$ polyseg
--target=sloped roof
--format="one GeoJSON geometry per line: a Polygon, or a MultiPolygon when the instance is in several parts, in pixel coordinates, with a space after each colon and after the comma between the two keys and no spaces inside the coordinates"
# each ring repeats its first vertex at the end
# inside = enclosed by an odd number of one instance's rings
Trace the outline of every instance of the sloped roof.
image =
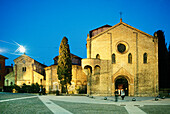
{"type": "Polygon", "coordinates": [[[14,61],[22,56],[26,56],[32,59],[36,62],[44,66],[48,66],[37,61],[29,56],[25,54],[24,54],[20,56],[15,59],[14,60],[14,61]]]}
{"type": "MultiPolygon", "coordinates": [[[[71,57],[76,58],[82,59],[82,58],[71,53],[70,52],[71,56],[71,57]]],[[[54,60],[59,57],[57,56],[52,59],[54,60]]]]}
{"type": "Polygon", "coordinates": [[[119,23],[115,25],[100,33],[90,38],[93,39],[94,39],[99,36],[109,31],[114,28],[115,28],[120,25],[123,25],[137,31],[140,32],[140,33],[145,35],[149,37],[153,37],[153,36],[144,32],[129,25],[125,23],[120,21],[119,23]]]}
{"type": "Polygon", "coordinates": [[[105,27],[113,27],[110,25],[106,24],[106,25],[99,27],[90,31],[91,32],[98,29],[105,27]]]}
{"type": "Polygon", "coordinates": [[[8,58],[2,55],[0,55],[0,58],[8,59],[8,58]]]}

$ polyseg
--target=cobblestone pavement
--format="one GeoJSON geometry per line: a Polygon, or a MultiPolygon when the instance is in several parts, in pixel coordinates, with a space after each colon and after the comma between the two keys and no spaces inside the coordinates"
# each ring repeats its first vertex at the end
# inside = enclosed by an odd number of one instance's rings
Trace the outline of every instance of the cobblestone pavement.
{"type": "Polygon", "coordinates": [[[48,97],[44,96],[39,96],[39,99],[51,110],[54,114],[58,113],[59,114],[72,114],[72,113],[68,111],[64,108],[63,108],[58,105],[57,105],[50,100],[49,101],[48,97]]]}
{"type": "Polygon", "coordinates": [[[125,100],[121,100],[121,98],[118,99],[118,103],[117,101],[116,103],[114,97],[107,97],[107,100],[104,100],[105,97],[94,97],[76,96],[55,96],[49,95],[51,96],[45,96],[53,102],[62,107],[68,110],[73,113],[77,113],[81,111],[81,113],[87,113],[88,111],[88,114],[99,113],[111,113],[109,114],[116,113],[120,114],[118,113],[125,114],[123,113],[136,114],[147,114],[145,113],[152,114],[169,114],[170,112],[170,99],[168,98],[164,99],[160,99],[157,101],[156,102],[154,97],[126,97],[125,100]],[[137,99],[135,100],[137,101],[132,101],[133,98],[137,99]]]}
{"type": "Polygon", "coordinates": [[[9,93],[5,96],[0,93],[0,114],[13,114],[11,113],[18,114],[29,114],[46,113],[51,114],[49,113],[62,114],[72,114],[70,113],[77,114],[95,114],[93,113],[102,114],[132,114],[162,114],[170,114],[170,98],[160,99],[157,101],[154,100],[154,97],[135,97],[136,101],[132,101],[132,97],[125,97],[125,100],[121,100],[121,98],[118,99],[118,103],[117,101],[116,103],[114,97],[107,97],[107,100],[104,100],[104,97],[96,97],[76,96],[61,96],[49,95],[45,96],[31,95],[27,94],[25,97],[25,94],[11,94],[9,93]],[[12,100],[7,100],[9,99],[14,99],[12,100]]]}
{"type": "Polygon", "coordinates": [[[20,100],[16,100],[5,102],[0,102],[0,114],[53,114],[39,99],[37,96],[36,98],[24,99],[20,100]]]}

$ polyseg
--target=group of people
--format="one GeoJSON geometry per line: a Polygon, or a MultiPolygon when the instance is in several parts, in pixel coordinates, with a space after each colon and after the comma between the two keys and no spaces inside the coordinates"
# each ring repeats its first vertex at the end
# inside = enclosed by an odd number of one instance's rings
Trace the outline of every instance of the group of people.
{"type": "Polygon", "coordinates": [[[39,96],[40,95],[46,95],[46,89],[44,87],[40,86],[39,96]]]}
{"type": "Polygon", "coordinates": [[[115,100],[117,103],[118,97],[118,96],[122,96],[121,97],[123,101],[125,97],[125,91],[122,89],[116,89],[115,92],[115,100]]]}

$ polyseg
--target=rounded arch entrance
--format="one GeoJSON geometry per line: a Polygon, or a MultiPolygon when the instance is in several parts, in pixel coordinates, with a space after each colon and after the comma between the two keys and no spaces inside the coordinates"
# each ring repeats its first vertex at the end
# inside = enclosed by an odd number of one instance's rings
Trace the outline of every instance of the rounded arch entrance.
{"type": "Polygon", "coordinates": [[[129,84],[128,79],[124,76],[118,76],[115,80],[115,91],[117,89],[120,96],[121,94],[122,89],[124,92],[125,90],[125,95],[128,96],[129,94],[129,84]]]}
{"type": "Polygon", "coordinates": [[[92,71],[92,67],[88,65],[87,64],[84,68],[84,71],[87,77],[87,82],[86,87],[87,85],[86,89],[87,87],[87,94],[91,94],[91,87],[92,89],[91,85],[91,81],[92,71]]]}

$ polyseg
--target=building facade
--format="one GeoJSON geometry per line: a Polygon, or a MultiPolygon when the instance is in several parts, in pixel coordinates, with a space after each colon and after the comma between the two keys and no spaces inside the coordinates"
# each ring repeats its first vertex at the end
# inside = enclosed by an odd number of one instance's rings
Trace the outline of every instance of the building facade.
{"type": "MultiPolygon", "coordinates": [[[[57,56],[52,60],[54,60],[54,64],[50,66],[47,67],[47,66],[40,63],[30,57],[25,54],[22,55],[14,60],[15,65],[14,66],[13,71],[8,73],[5,77],[5,86],[9,86],[15,84],[19,86],[21,86],[24,84],[29,85],[37,83],[45,88],[46,88],[46,93],[56,93],[56,90],[59,90],[61,93],[61,89],[60,80],[58,80],[57,69],[58,60],[58,56],[57,56]]],[[[83,90],[84,94],[87,90],[87,79],[85,74],[82,69],[81,64],[81,60],[83,59],[75,55],[71,54],[72,64],[72,79],[71,84],[73,84],[68,87],[68,92],[71,94],[76,94],[83,90]]],[[[9,70],[11,71],[10,68],[9,70]]]]}
{"type": "Polygon", "coordinates": [[[14,60],[15,65],[14,66],[13,76],[16,78],[14,78],[15,80],[15,84],[19,86],[24,85],[22,84],[30,85],[34,83],[39,83],[37,84],[45,86],[45,78],[46,80],[45,72],[44,68],[47,67],[47,66],[38,62],[25,54],[22,55],[14,60]]]}
{"type": "MultiPolygon", "coordinates": [[[[68,92],[71,94],[76,94],[80,92],[80,91],[84,91],[84,92],[88,90],[86,90],[87,84],[87,79],[85,74],[82,69],[81,64],[81,60],[83,59],[75,55],[71,54],[72,64],[72,79],[71,84],[68,88],[68,92]]],[[[61,93],[61,89],[60,80],[58,80],[57,70],[58,60],[58,56],[57,56],[52,60],[54,60],[54,64],[50,66],[45,68],[46,76],[46,90],[48,93],[52,92],[56,92],[56,90],[59,90],[61,93]]]]}
{"type": "Polygon", "coordinates": [[[13,64],[10,65],[12,66],[5,66],[6,73],[5,74],[4,86],[10,86],[15,84],[15,79],[13,69],[13,64]]]}
{"type": "Polygon", "coordinates": [[[129,25],[124,23],[121,18],[120,23],[113,26],[106,25],[98,28],[91,31],[87,38],[87,59],[82,59],[82,67],[84,71],[87,76],[87,93],[93,95],[113,96],[116,89],[118,90],[119,94],[121,94],[121,91],[124,90],[126,95],[131,96],[157,96],[159,92],[158,91],[158,40],[156,36],[152,36],[129,25]]]}
{"type": "Polygon", "coordinates": [[[2,55],[0,55],[0,91],[4,90],[3,89],[5,76],[6,72],[5,67],[5,60],[8,59],[8,58],[2,55]]]}

